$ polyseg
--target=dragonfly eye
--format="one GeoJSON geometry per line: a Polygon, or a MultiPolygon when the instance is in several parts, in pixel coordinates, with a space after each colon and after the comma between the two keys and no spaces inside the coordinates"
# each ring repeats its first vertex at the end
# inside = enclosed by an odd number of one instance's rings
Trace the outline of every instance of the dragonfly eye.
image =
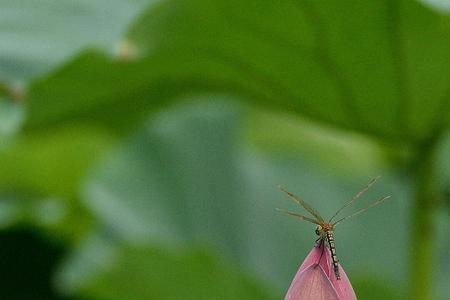
{"type": "Polygon", "coordinates": [[[315,233],[320,236],[322,231],[322,226],[318,225],[315,230],[315,233]]]}

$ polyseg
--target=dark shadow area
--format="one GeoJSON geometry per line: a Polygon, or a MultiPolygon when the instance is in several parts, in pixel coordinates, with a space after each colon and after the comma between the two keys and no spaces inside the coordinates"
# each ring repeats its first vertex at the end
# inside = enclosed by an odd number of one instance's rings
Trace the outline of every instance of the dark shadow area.
{"type": "Polygon", "coordinates": [[[29,228],[23,227],[0,232],[0,289],[2,292],[2,299],[7,300],[76,300],[72,298],[65,297],[58,295],[52,286],[52,275],[57,265],[63,256],[66,249],[60,244],[50,240],[38,232],[29,228]]]}

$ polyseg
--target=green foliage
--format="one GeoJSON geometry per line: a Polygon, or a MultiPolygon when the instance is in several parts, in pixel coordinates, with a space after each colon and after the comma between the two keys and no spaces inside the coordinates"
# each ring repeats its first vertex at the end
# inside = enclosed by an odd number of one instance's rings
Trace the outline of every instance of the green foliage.
{"type": "Polygon", "coordinates": [[[139,114],[142,96],[151,98],[155,89],[164,94],[188,83],[191,89],[197,85],[231,91],[236,90],[253,96],[252,99],[280,109],[297,112],[317,120],[370,133],[394,142],[421,142],[445,125],[437,121],[448,115],[446,82],[440,82],[448,71],[444,66],[450,61],[450,38],[446,18],[413,1],[358,3],[349,1],[333,6],[326,2],[281,3],[273,6],[270,2],[239,1],[223,3],[219,1],[163,1],[156,9],[152,7],[136,24],[128,37],[146,57],[148,52],[150,57],[137,65],[120,68],[113,62],[107,63],[104,57],[93,54],[84,55],[49,79],[31,90],[32,112],[36,111],[36,118],[52,119],[41,115],[43,97],[50,86],[57,89],[53,94],[55,99],[45,99],[55,106],[48,114],[61,112],[60,118],[69,116],[63,113],[80,103],[90,102],[83,112],[96,112],[96,103],[105,103],[105,97],[116,103],[118,97],[128,95],[130,88],[135,92],[135,104],[130,104],[139,114]],[[83,88],[87,81],[96,84],[87,90],[83,88]],[[117,84],[125,94],[118,93],[113,83],[117,84]],[[425,91],[427,101],[422,100],[425,91]],[[79,95],[81,100],[73,101],[79,95]]]}
{"type": "Polygon", "coordinates": [[[414,1],[384,1],[365,3],[350,1],[331,3],[327,1],[303,1],[275,3],[268,1],[185,1],[164,1],[159,8],[149,10],[135,26],[129,37],[139,46],[152,52],[179,49],[178,60],[203,60],[205,56],[228,65],[244,76],[256,86],[260,94],[266,90],[267,102],[281,109],[294,111],[318,120],[366,132],[398,142],[403,141],[412,142],[425,140],[444,124],[449,111],[447,103],[449,69],[444,68],[450,62],[450,19],[428,9],[414,1]]]}
{"type": "Polygon", "coordinates": [[[360,276],[357,280],[353,282],[355,288],[358,292],[357,297],[361,299],[370,300],[382,299],[391,300],[406,298],[406,295],[400,293],[393,287],[391,283],[385,280],[381,280],[374,277],[368,277],[360,276]]]}
{"type": "Polygon", "coordinates": [[[198,250],[192,250],[187,253],[177,254],[171,253],[164,249],[154,249],[150,248],[138,249],[122,250],[115,268],[109,272],[97,282],[93,282],[88,290],[89,294],[100,299],[134,299],[138,300],[151,299],[208,299],[216,298],[227,299],[255,299],[272,300],[276,299],[263,292],[261,286],[256,285],[252,280],[233,270],[228,263],[220,262],[206,251],[198,250]]]}
{"type": "Polygon", "coordinates": [[[60,128],[38,134],[23,137],[16,140],[1,152],[0,162],[2,169],[0,176],[0,186],[4,189],[23,189],[41,195],[50,195],[71,198],[77,197],[77,191],[79,183],[92,163],[108,150],[114,140],[106,134],[90,127],[83,127],[72,127],[60,128]]]}
{"type": "Polygon", "coordinates": [[[39,5],[34,0],[3,0],[0,5],[2,24],[0,34],[0,79],[19,80],[34,78],[48,72],[84,47],[93,45],[104,48],[111,47],[111,44],[117,41],[122,33],[124,28],[149,0],[130,0],[126,1],[108,0],[98,0],[94,1],[76,0],[68,2],[47,0],[39,1],[39,5]]]}

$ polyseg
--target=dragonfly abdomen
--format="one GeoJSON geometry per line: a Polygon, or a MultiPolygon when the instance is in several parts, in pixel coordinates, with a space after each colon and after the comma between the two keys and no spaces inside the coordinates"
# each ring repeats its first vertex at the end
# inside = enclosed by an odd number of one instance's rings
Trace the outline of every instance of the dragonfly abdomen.
{"type": "Polygon", "coordinates": [[[334,271],[335,275],[338,280],[340,279],[339,268],[338,263],[339,265],[339,261],[336,254],[336,249],[334,240],[333,231],[326,231],[327,240],[330,248],[332,261],[334,271]]]}

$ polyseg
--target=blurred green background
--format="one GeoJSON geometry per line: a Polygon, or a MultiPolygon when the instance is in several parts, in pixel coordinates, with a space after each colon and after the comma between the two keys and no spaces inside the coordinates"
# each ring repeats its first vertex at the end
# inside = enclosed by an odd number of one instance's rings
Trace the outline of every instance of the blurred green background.
{"type": "Polygon", "coordinates": [[[450,111],[450,1],[438,0],[422,2],[403,0],[364,1],[260,0],[83,0],[65,1],[2,0],[0,10],[0,299],[134,300],[161,299],[282,299],[301,261],[315,243],[314,226],[276,213],[277,206],[300,211],[276,187],[280,183],[329,216],[372,178],[380,174],[382,178],[347,214],[388,193],[393,196],[387,203],[341,225],[336,232],[337,251],[359,299],[450,299],[450,135],[448,130],[450,111]]]}

